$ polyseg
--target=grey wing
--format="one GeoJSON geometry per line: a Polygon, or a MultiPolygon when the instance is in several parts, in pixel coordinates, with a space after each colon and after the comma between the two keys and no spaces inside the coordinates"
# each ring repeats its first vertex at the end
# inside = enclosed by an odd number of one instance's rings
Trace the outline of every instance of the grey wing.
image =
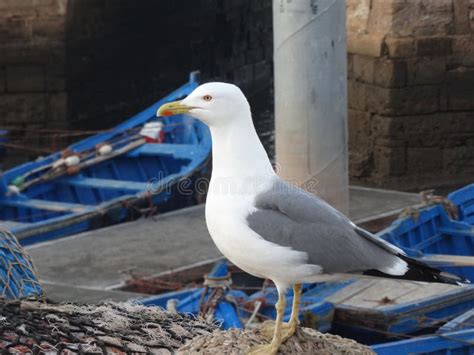
{"type": "Polygon", "coordinates": [[[257,196],[255,202],[256,210],[247,216],[249,227],[266,240],[304,252],[308,253],[308,263],[320,265],[325,273],[361,272],[372,269],[385,270],[400,262],[397,256],[401,251],[397,248],[373,235],[355,226],[348,218],[319,198],[281,180],[276,180],[275,184],[267,191],[257,196]]]}

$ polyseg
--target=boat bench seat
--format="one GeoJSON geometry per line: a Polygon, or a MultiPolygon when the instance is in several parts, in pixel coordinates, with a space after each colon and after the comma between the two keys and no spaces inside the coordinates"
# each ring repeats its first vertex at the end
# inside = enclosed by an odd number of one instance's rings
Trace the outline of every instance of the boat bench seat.
{"type": "Polygon", "coordinates": [[[6,220],[0,220],[0,225],[1,227],[10,231],[15,230],[13,229],[18,228],[25,227],[31,225],[31,223],[21,222],[6,220]]]}
{"type": "Polygon", "coordinates": [[[189,159],[197,149],[197,145],[187,144],[176,144],[163,143],[159,144],[145,144],[129,153],[129,156],[146,156],[169,155],[173,156],[176,158],[184,158],[189,159]]]}
{"type": "Polygon", "coordinates": [[[126,181],[110,179],[93,178],[77,176],[58,180],[57,182],[61,184],[74,186],[81,187],[86,187],[99,189],[114,190],[132,191],[133,192],[143,191],[148,190],[149,186],[148,182],[142,182],[126,181]]]}

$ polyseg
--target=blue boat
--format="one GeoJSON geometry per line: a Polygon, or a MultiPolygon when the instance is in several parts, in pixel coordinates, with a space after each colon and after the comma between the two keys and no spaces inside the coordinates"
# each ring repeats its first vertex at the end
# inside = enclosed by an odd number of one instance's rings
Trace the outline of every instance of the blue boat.
{"type": "Polygon", "coordinates": [[[337,295],[337,299],[333,297],[327,300],[335,304],[336,312],[331,331],[367,344],[373,344],[387,341],[391,339],[400,339],[417,334],[427,334],[434,333],[444,323],[474,308],[474,286],[461,287],[452,285],[381,279],[382,280],[360,280],[343,290],[337,295]]]}
{"type": "MultiPolygon", "coordinates": [[[[330,331],[368,344],[372,344],[419,332],[431,332],[444,322],[474,308],[474,286],[463,287],[441,284],[429,284],[400,280],[374,279],[352,279],[339,282],[303,285],[303,290],[300,309],[300,320],[303,325],[322,331],[330,331]]],[[[223,329],[234,328],[243,328],[254,320],[275,319],[275,304],[277,300],[277,294],[274,287],[269,286],[260,291],[251,292],[232,286],[232,279],[227,267],[227,262],[223,261],[216,264],[211,272],[207,275],[203,286],[151,296],[141,301],[145,304],[169,308],[171,302],[173,310],[194,314],[205,313],[213,306],[212,317],[221,323],[223,329]]],[[[292,295],[291,290],[287,296],[287,306],[284,316],[285,321],[289,320],[291,312],[291,299],[292,295]]]]}
{"type": "Polygon", "coordinates": [[[474,184],[471,184],[451,193],[446,198],[453,203],[458,209],[458,219],[462,222],[464,222],[474,227],[474,184]]]}
{"type": "MultiPolygon", "coordinates": [[[[244,328],[246,324],[252,323],[255,318],[266,319],[275,319],[275,304],[277,300],[277,292],[275,287],[267,287],[262,291],[247,293],[237,288],[231,288],[232,280],[227,261],[222,261],[215,264],[210,273],[204,276],[204,286],[170,292],[142,299],[139,302],[149,306],[158,306],[169,309],[171,304],[172,309],[180,312],[196,314],[200,313],[209,316],[221,323],[222,329],[239,328],[244,328]]],[[[328,331],[331,327],[335,310],[334,306],[325,299],[343,288],[352,282],[351,280],[328,285],[324,284],[304,284],[303,293],[301,300],[300,319],[305,324],[321,331],[328,331]]],[[[288,321],[291,314],[291,308],[292,290],[287,295],[287,306],[284,317],[284,321],[288,321]]]]}
{"type": "MultiPolygon", "coordinates": [[[[474,307],[474,285],[456,288],[446,285],[446,290],[442,284],[430,284],[420,288],[412,290],[409,283],[402,287],[402,283],[390,290],[388,285],[394,281],[377,281],[376,287],[371,286],[361,291],[360,297],[380,299],[381,304],[361,300],[347,301],[336,305],[336,315],[332,328],[346,336],[369,343],[386,340],[395,337],[418,333],[432,333],[444,322],[449,321],[474,307]],[[420,298],[407,299],[408,291],[420,298]]],[[[474,283],[474,185],[472,184],[448,195],[448,199],[441,199],[440,203],[427,206],[409,216],[398,219],[388,228],[379,232],[378,236],[403,249],[409,256],[443,270],[463,277],[474,283]]],[[[362,281],[358,281],[361,285],[361,289],[365,287],[362,281]]],[[[349,287],[344,291],[349,294],[349,287]]]]}
{"type": "Polygon", "coordinates": [[[156,212],[156,205],[162,211],[193,204],[194,200],[188,184],[205,171],[211,148],[210,134],[206,126],[193,118],[184,115],[156,120],[156,111],[163,103],[185,97],[198,85],[198,72],[190,74],[189,82],[141,112],[112,129],[80,141],[62,152],[58,152],[36,161],[24,164],[5,172],[0,179],[0,226],[13,232],[23,245],[56,238],[138,217],[140,208],[146,208],[148,213],[156,212]],[[178,182],[181,190],[178,194],[178,182]]]}
{"type": "MultiPolygon", "coordinates": [[[[380,279],[355,279],[342,282],[304,285],[302,299],[300,317],[302,324],[323,331],[329,331],[371,345],[378,354],[424,353],[429,354],[472,354],[474,337],[474,285],[461,286],[378,278],[380,279]],[[408,337],[414,337],[409,340],[400,340],[408,337]]],[[[379,233],[380,237],[402,248],[410,256],[431,264],[444,270],[464,277],[474,282],[474,185],[470,185],[449,195],[449,199],[458,211],[457,219],[441,204],[426,206],[413,215],[401,218],[379,233]]],[[[197,314],[203,311],[203,304],[210,303],[214,305],[213,317],[222,323],[224,329],[235,327],[242,328],[254,318],[261,320],[275,318],[274,305],[276,301],[276,293],[274,287],[267,287],[262,291],[250,293],[231,288],[231,282],[223,283],[219,281],[230,277],[225,264],[219,263],[207,277],[217,281],[207,286],[152,296],[144,300],[145,304],[166,307],[171,303],[176,310],[197,314]]],[[[288,298],[285,319],[289,318],[292,304],[288,298]]]]}
{"type": "Polygon", "coordinates": [[[226,261],[216,263],[210,273],[204,276],[205,280],[205,286],[166,293],[161,295],[153,296],[140,300],[142,304],[150,306],[159,306],[166,309],[170,309],[184,313],[197,314],[204,310],[203,307],[208,303],[215,302],[215,306],[212,310],[208,309],[207,316],[220,322],[223,329],[238,328],[243,328],[243,324],[239,315],[239,310],[225,298],[239,300],[247,297],[244,292],[236,290],[228,290],[230,279],[226,261]],[[219,291],[218,295],[215,291],[219,291]]]}
{"type": "Polygon", "coordinates": [[[397,220],[388,228],[378,233],[380,237],[400,247],[410,256],[448,272],[464,277],[474,283],[474,183],[448,195],[448,199],[458,210],[458,219],[452,218],[443,204],[438,204],[421,209],[415,215],[402,218],[397,220]]]}
{"type": "Polygon", "coordinates": [[[474,354],[474,326],[469,329],[426,336],[417,337],[407,340],[403,340],[376,345],[371,348],[379,355],[421,354],[432,355],[470,355],[474,354]]]}
{"type": "Polygon", "coordinates": [[[437,333],[443,334],[444,333],[462,330],[472,328],[474,328],[474,308],[470,310],[453,319],[447,323],[440,327],[437,333]]]}

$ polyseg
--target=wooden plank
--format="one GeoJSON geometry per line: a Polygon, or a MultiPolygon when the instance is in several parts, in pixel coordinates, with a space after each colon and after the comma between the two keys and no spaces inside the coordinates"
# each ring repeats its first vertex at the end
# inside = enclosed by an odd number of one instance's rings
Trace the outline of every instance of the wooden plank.
{"type": "Polygon", "coordinates": [[[375,310],[375,309],[382,310],[386,308],[405,303],[416,302],[448,292],[458,289],[459,286],[444,284],[419,282],[402,280],[386,279],[370,279],[367,278],[359,280],[330,296],[327,300],[336,305],[375,310]]]}
{"type": "Polygon", "coordinates": [[[474,256],[462,256],[456,255],[434,254],[426,255],[420,258],[416,259],[432,266],[474,266],[474,256]]]}
{"type": "Polygon", "coordinates": [[[376,279],[363,278],[346,287],[327,298],[327,302],[328,301],[336,305],[344,303],[347,300],[362,292],[376,282],[376,279]]]}
{"type": "Polygon", "coordinates": [[[346,306],[376,309],[398,304],[397,298],[411,293],[420,286],[409,282],[400,282],[399,280],[381,279],[375,281],[372,285],[364,290],[364,291],[357,294],[343,302],[346,306]]]}
{"type": "Polygon", "coordinates": [[[343,302],[335,305],[334,323],[362,329],[371,329],[375,332],[386,332],[403,333],[416,331],[433,321],[423,318],[425,314],[429,314],[434,319],[443,319],[446,315],[445,311],[454,305],[460,304],[468,309],[473,301],[474,289],[452,285],[418,282],[402,280],[378,279],[370,283],[366,280],[357,281],[354,286],[354,290],[358,288],[359,292],[347,292],[343,288],[336,297],[343,302]],[[407,322],[408,319],[417,320],[421,323],[413,322],[407,322]]]}
{"type": "Polygon", "coordinates": [[[419,287],[409,294],[403,296],[398,299],[399,304],[406,303],[410,303],[418,301],[429,298],[438,296],[445,293],[459,289],[459,286],[437,283],[428,283],[419,287]]]}

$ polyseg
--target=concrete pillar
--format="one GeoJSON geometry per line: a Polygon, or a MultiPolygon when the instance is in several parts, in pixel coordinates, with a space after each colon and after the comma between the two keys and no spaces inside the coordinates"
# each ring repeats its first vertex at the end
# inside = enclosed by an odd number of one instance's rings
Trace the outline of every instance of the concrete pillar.
{"type": "Polygon", "coordinates": [[[280,177],[303,186],[311,192],[316,193],[343,212],[348,213],[347,125],[347,80],[345,15],[346,7],[344,0],[273,0],[274,41],[275,95],[276,156],[280,177]]]}

